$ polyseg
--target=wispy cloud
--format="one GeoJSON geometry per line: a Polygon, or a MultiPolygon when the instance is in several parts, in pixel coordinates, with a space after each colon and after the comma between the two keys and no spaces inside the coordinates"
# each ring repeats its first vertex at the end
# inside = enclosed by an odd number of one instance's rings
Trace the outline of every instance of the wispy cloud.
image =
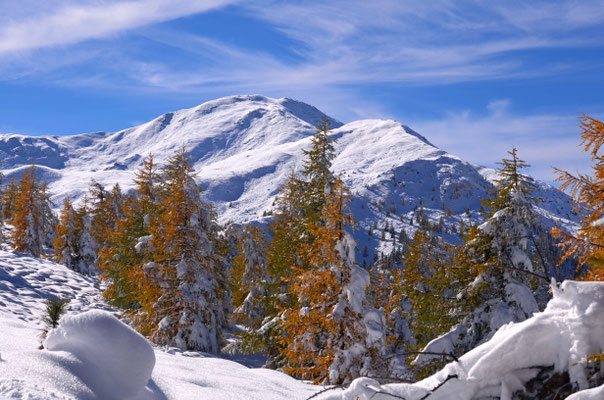
{"type": "MultiPolygon", "coordinates": [[[[403,116],[392,114],[393,107],[364,95],[367,88],[388,87],[391,91],[420,86],[440,86],[459,83],[560,76],[571,73],[577,75],[595,66],[602,58],[569,57],[567,51],[602,52],[604,0],[547,0],[494,2],[475,0],[327,0],[323,1],[235,0],[23,0],[18,2],[0,2],[0,80],[42,80],[46,83],[161,96],[169,95],[201,99],[239,93],[258,93],[276,97],[291,96],[305,100],[344,121],[356,118],[403,116]],[[246,46],[246,40],[230,41],[220,35],[203,36],[194,28],[160,23],[232,5],[228,11],[243,19],[262,22],[263,28],[286,41],[291,58],[271,46],[246,46]]],[[[568,169],[584,169],[588,162],[576,146],[578,129],[575,115],[558,115],[553,112],[514,114],[505,100],[497,100],[483,110],[452,112],[437,120],[404,120],[445,150],[477,163],[491,164],[505,155],[505,150],[515,145],[523,157],[535,165],[535,175],[551,181],[550,163],[568,169]]],[[[455,103],[442,101],[443,109],[455,103]]]]}
{"type": "MultiPolygon", "coordinates": [[[[463,82],[555,75],[569,69],[590,68],[579,59],[529,63],[524,52],[535,50],[603,46],[596,36],[577,32],[597,25],[604,13],[602,1],[587,0],[578,4],[572,0],[559,1],[554,8],[549,1],[535,1],[528,5],[521,1],[511,1],[502,5],[474,0],[458,1],[444,0],[422,1],[374,0],[334,0],[318,2],[292,2],[267,0],[141,0],[96,2],[55,0],[55,8],[43,7],[31,17],[10,17],[17,9],[7,10],[9,16],[0,22],[0,70],[20,63],[45,65],[44,71],[82,62],[82,55],[74,45],[92,39],[115,38],[124,32],[147,26],[152,26],[136,33],[149,39],[181,50],[200,62],[176,63],[157,54],[147,57],[127,50],[112,62],[98,63],[95,73],[116,79],[116,74],[102,74],[103,69],[112,69],[117,62],[124,70],[119,83],[159,90],[197,92],[222,86],[226,90],[233,88],[243,91],[257,86],[266,90],[365,85],[385,83],[408,85],[436,85],[463,82]],[[299,55],[297,62],[283,59],[281,54],[248,49],[157,24],[165,21],[237,3],[237,13],[260,20],[289,38],[291,51],[299,55]],[[73,50],[56,61],[49,53],[54,48],[58,53],[66,48],[73,50]],[[23,51],[48,48],[48,53],[41,52],[24,56],[23,51]]],[[[109,40],[96,43],[112,51],[113,42],[109,40]]],[[[91,80],[73,79],[74,85],[91,80]]]]}
{"type": "Polygon", "coordinates": [[[38,14],[33,17],[24,17],[17,19],[6,19],[0,27],[0,55],[4,54],[49,47],[69,45],[92,39],[104,38],[121,32],[150,24],[162,22],[189,15],[211,10],[235,2],[228,0],[143,0],[135,1],[84,4],[76,2],[59,4],[57,9],[45,9],[46,13],[38,14]]]}
{"type": "Polygon", "coordinates": [[[518,149],[520,157],[532,165],[531,174],[539,179],[551,182],[554,178],[551,166],[555,166],[570,171],[589,172],[590,159],[579,147],[579,123],[576,115],[545,114],[520,115],[509,111],[510,102],[504,99],[494,101],[487,105],[487,113],[481,115],[467,111],[451,113],[440,119],[428,121],[417,120],[409,122],[411,126],[430,139],[433,144],[470,162],[493,167],[496,162],[507,156],[506,152],[514,147],[518,149]]]}

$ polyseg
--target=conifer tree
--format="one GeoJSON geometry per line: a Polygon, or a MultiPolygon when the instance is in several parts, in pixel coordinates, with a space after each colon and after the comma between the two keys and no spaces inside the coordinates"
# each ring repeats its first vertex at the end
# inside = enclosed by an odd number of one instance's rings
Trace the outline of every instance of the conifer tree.
{"type": "Polygon", "coordinates": [[[296,306],[298,299],[291,289],[291,279],[295,274],[295,268],[303,270],[308,268],[307,259],[301,255],[302,246],[315,242],[314,233],[310,228],[311,224],[317,226],[323,223],[321,217],[326,191],[330,191],[334,181],[330,168],[334,156],[333,139],[329,137],[329,122],[324,120],[312,139],[312,148],[304,152],[306,156],[302,173],[299,177],[292,171],[287,181],[281,188],[275,202],[274,219],[270,226],[272,237],[267,253],[268,270],[272,282],[266,288],[267,294],[265,304],[267,316],[263,322],[261,327],[243,335],[244,348],[251,351],[261,351],[268,357],[267,366],[276,368],[286,365],[284,344],[280,339],[284,335],[281,322],[284,311],[296,306]]]}
{"type": "Polygon", "coordinates": [[[55,255],[55,261],[66,266],[71,269],[75,269],[75,255],[77,251],[76,215],[75,211],[68,197],[63,199],[63,207],[60,213],[59,222],[57,228],[57,236],[53,244],[55,255]]]}
{"type": "Polygon", "coordinates": [[[39,192],[43,233],[43,245],[52,248],[54,239],[56,238],[56,227],[58,223],[58,220],[52,208],[52,203],[50,199],[50,194],[46,182],[42,181],[40,185],[39,192]]]}
{"type": "Polygon", "coordinates": [[[64,265],[71,269],[87,275],[92,275],[96,274],[96,270],[95,266],[96,260],[95,243],[90,234],[91,228],[90,221],[85,204],[75,210],[68,198],[65,198],[56,232],[56,237],[53,242],[55,257],[55,261],[64,265]]]}
{"type": "Polygon", "coordinates": [[[4,206],[4,202],[2,200],[4,196],[4,191],[2,187],[4,180],[4,176],[5,175],[0,172],[0,243],[4,241],[4,237],[3,230],[5,218],[4,206]]]}
{"type": "Polygon", "coordinates": [[[373,307],[383,310],[386,324],[385,328],[386,352],[388,356],[383,364],[386,369],[386,376],[394,378],[402,378],[408,376],[408,371],[404,354],[410,347],[415,347],[415,339],[410,330],[408,316],[411,306],[404,295],[402,278],[403,274],[402,268],[390,266],[387,260],[383,260],[371,269],[371,279],[372,301],[373,307]]]}
{"type": "Polygon", "coordinates": [[[111,192],[107,191],[104,185],[92,179],[89,188],[89,211],[91,219],[92,236],[97,246],[96,253],[100,252],[108,245],[112,231],[116,229],[118,220],[122,215],[122,195],[118,183],[114,186],[111,192]]]}
{"type": "Polygon", "coordinates": [[[235,257],[234,264],[234,269],[241,269],[241,275],[238,284],[239,300],[233,296],[233,304],[237,307],[234,312],[233,319],[250,327],[254,328],[258,328],[263,319],[266,315],[266,308],[264,300],[266,293],[266,288],[270,281],[267,266],[267,260],[266,255],[268,244],[260,227],[249,225],[244,228],[241,236],[238,241],[239,254],[235,257]]]}
{"type": "Polygon", "coordinates": [[[571,196],[575,202],[575,210],[581,214],[581,227],[577,236],[572,235],[559,229],[554,229],[554,235],[563,240],[562,244],[566,251],[563,259],[567,259],[572,256],[579,256],[579,266],[587,265],[587,273],[584,279],[604,281],[604,158],[601,149],[604,144],[604,123],[584,114],[580,119],[582,145],[585,151],[589,153],[593,163],[592,168],[593,176],[585,174],[573,175],[566,171],[554,168],[558,175],[557,180],[562,182],[560,190],[569,190],[571,196]]]}
{"type": "Polygon", "coordinates": [[[36,257],[42,256],[44,246],[49,240],[50,233],[55,229],[51,224],[53,221],[48,217],[52,213],[45,184],[39,181],[37,177],[35,166],[33,164],[23,175],[16,190],[14,206],[15,210],[12,216],[11,222],[14,228],[11,235],[16,251],[27,252],[36,257]]]}
{"type": "Polygon", "coordinates": [[[224,272],[218,269],[224,268],[221,258],[215,250],[212,241],[215,234],[214,216],[210,208],[200,201],[198,188],[194,180],[190,160],[184,148],[169,159],[168,164],[162,170],[164,188],[159,202],[162,210],[156,222],[150,226],[153,262],[143,266],[149,279],[156,281],[162,295],[151,304],[143,302],[143,311],[151,314],[147,321],[155,324],[151,329],[151,339],[158,344],[174,346],[185,349],[218,353],[224,342],[222,330],[227,323],[224,307],[225,299],[231,300],[224,272]]]}
{"type": "Polygon", "coordinates": [[[15,177],[16,176],[12,176],[6,184],[2,193],[2,197],[1,199],[4,218],[5,221],[9,221],[12,220],[14,211],[15,211],[16,199],[18,191],[18,183],[15,177]]]}
{"type": "Polygon", "coordinates": [[[291,279],[291,290],[297,297],[297,306],[284,311],[282,324],[285,334],[282,339],[284,346],[284,356],[287,361],[286,371],[301,378],[334,384],[347,382],[363,374],[375,373],[375,367],[384,351],[384,316],[376,310],[369,310],[364,293],[369,282],[369,274],[354,262],[354,241],[344,228],[352,223],[352,218],[347,212],[347,193],[339,179],[326,194],[321,216],[322,223],[308,226],[316,240],[302,245],[301,254],[306,260],[307,268],[294,267],[295,274],[291,279]]]}
{"type": "Polygon", "coordinates": [[[404,260],[404,269],[401,287],[404,299],[409,303],[409,310],[406,314],[410,330],[414,338],[409,347],[410,351],[423,348],[428,342],[446,332],[455,324],[456,318],[450,311],[455,305],[456,300],[454,296],[457,283],[455,278],[447,267],[452,261],[449,256],[447,245],[438,242],[425,231],[418,229],[403,256],[404,260]]]}
{"type": "Polygon", "coordinates": [[[102,272],[101,278],[108,283],[104,296],[114,305],[126,310],[129,315],[133,314],[141,326],[147,324],[137,312],[140,307],[139,300],[148,303],[152,303],[159,297],[155,283],[146,279],[144,272],[143,265],[152,259],[149,244],[152,238],[150,228],[151,224],[155,223],[159,217],[160,207],[159,203],[161,178],[154,163],[151,153],[143,162],[143,167],[136,172],[134,182],[136,186],[133,195],[123,198],[118,190],[114,190],[113,196],[117,198],[119,206],[114,208],[117,217],[116,228],[110,232],[107,245],[99,254],[99,266],[102,272]]]}
{"type": "Polygon", "coordinates": [[[325,191],[333,185],[335,180],[331,168],[332,161],[335,156],[334,144],[334,139],[329,137],[330,124],[328,119],[324,118],[321,123],[312,139],[312,149],[304,151],[305,158],[302,173],[304,179],[304,207],[305,219],[307,223],[311,222],[315,224],[319,223],[322,208],[325,202],[325,191]]]}
{"type": "Polygon", "coordinates": [[[92,230],[91,219],[85,203],[76,210],[76,234],[77,232],[76,241],[77,250],[76,257],[75,270],[88,275],[96,275],[97,271],[97,255],[96,250],[97,246],[95,241],[91,234],[92,230]]]}
{"type": "MultiPolygon", "coordinates": [[[[513,157],[501,161],[502,167],[498,170],[500,178],[496,183],[494,196],[486,203],[490,217],[481,226],[469,228],[464,239],[464,244],[457,249],[454,268],[461,268],[462,275],[469,272],[469,276],[463,280],[474,278],[471,283],[457,293],[456,297],[460,300],[458,312],[464,312],[465,316],[452,331],[428,344],[425,350],[435,352],[447,351],[462,354],[489,339],[501,325],[512,321],[517,322],[526,319],[539,310],[530,285],[536,276],[545,283],[548,277],[535,273],[532,260],[534,249],[529,241],[531,226],[534,221],[532,207],[539,200],[531,196],[534,187],[530,179],[521,173],[521,169],[529,165],[517,157],[515,149],[508,153],[513,157]]],[[[424,360],[431,357],[419,357],[424,360]]]]}

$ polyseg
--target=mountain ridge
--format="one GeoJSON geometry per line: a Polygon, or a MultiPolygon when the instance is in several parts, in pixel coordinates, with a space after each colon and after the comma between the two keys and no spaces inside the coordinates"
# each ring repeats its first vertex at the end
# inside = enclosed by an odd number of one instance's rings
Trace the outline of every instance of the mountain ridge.
{"type": "MultiPolygon", "coordinates": [[[[192,108],[166,113],[146,123],[116,132],[98,132],[68,136],[29,136],[10,134],[0,135],[0,156],[4,161],[2,167],[7,176],[17,176],[25,170],[33,158],[40,169],[42,178],[47,180],[56,206],[66,196],[77,202],[82,199],[92,178],[108,187],[118,182],[125,191],[131,188],[135,170],[141,166],[143,159],[151,153],[159,165],[184,144],[192,159],[204,200],[213,204],[220,223],[267,221],[279,188],[291,172],[302,170],[303,150],[311,147],[311,138],[322,119],[327,117],[333,129],[329,133],[335,140],[336,157],[333,161],[334,172],[341,175],[353,194],[351,206],[359,227],[355,235],[361,249],[365,244],[370,249],[362,261],[370,262],[374,252],[387,253],[396,246],[396,239],[402,229],[408,237],[417,229],[418,210],[423,210],[421,217],[444,226],[446,240],[456,241],[456,228],[459,223],[480,222],[480,199],[486,197],[492,184],[487,179],[492,171],[471,164],[434,146],[425,137],[397,121],[377,119],[360,120],[343,124],[310,105],[290,98],[274,99],[258,95],[237,95],[211,101],[192,108]],[[375,228],[386,231],[386,223],[389,229],[383,236],[368,234],[375,228]]],[[[545,183],[538,183],[544,201],[538,211],[549,222],[569,230],[575,229],[578,219],[572,212],[568,197],[545,183]]]]}

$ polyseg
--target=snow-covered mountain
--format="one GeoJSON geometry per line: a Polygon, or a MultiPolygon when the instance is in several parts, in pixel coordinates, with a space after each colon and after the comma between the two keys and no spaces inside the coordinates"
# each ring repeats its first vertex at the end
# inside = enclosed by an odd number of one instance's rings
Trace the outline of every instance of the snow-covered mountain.
{"type": "MultiPolygon", "coordinates": [[[[246,222],[266,219],[280,186],[291,172],[301,170],[303,150],[309,148],[317,124],[325,117],[330,119],[336,143],[337,156],[333,164],[336,173],[341,174],[354,196],[351,206],[359,227],[355,235],[361,249],[366,243],[369,250],[364,258],[368,262],[372,259],[374,250],[385,252],[393,247],[392,231],[398,237],[402,229],[410,236],[417,227],[418,212],[423,206],[425,218],[435,223],[441,220],[452,241],[456,238],[455,229],[462,220],[479,219],[480,199],[486,197],[494,171],[473,165],[436,147],[420,134],[394,120],[364,120],[343,124],[307,104],[291,99],[273,99],[257,95],[227,97],[205,103],[197,107],[165,114],[147,123],[115,133],[98,132],[69,136],[27,136],[12,134],[0,134],[0,157],[5,176],[20,175],[33,161],[41,167],[58,208],[64,196],[77,200],[83,197],[92,178],[108,186],[118,183],[124,190],[132,187],[133,172],[141,166],[144,158],[151,153],[160,164],[183,145],[193,158],[205,199],[214,205],[220,222],[246,222]],[[382,237],[381,232],[387,222],[389,229],[382,237]],[[378,223],[373,235],[367,234],[378,223]]],[[[553,224],[572,230],[576,220],[566,195],[544,183],[538,183],[543,200],[539,212],[553,224]]]]}

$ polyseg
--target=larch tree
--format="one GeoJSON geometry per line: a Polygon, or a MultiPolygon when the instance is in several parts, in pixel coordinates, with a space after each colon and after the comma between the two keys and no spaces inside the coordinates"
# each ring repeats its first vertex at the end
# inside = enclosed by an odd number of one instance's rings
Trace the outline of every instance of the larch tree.
{"type": "Polygon", "coordinates": [[[304,180],[304,192],[303,196],[304,202],[303,209],[306,223],[312,223],[317,224],[320,220],[321,211],[325,202],[325,191],[334,185],[335,179],[331,170],[332,162],[335,156],[334,143],[334,139],[329,136],[330,123],[328,119],[324,117],[315,134],[312,138],[312,148],[304,151],[305,158],[302,173],[304,180]]]}
{"type": "Polygon", "coordinates": [[[440,242],[426,231],[418,230],[403,255],[404,265],[401,288],[404,300],[410,304],[405,316],[409,323],[409,327],[414,340],[409,343],[408,350],[418,350],[422,348],[430,341],[451,329],[457,321],[456,316],[450,311],[456,306],[455,289],[459,289],[459,281],[449,267],[452,263],[449,246],[440,242]]]}
{"type": "Polygon", "coordinates": [[[15,177],[16,176],[12,176],[3,188],[1,201],[2,203],[3,216],[5,221],[9,221],[13,218],[13,214],[15,210],[16,199],[18,191],[18,183],[15,177]]]}
{"type": "Polygon", "coordinates": [[[16,251],[27,252],[36,257],[40,257],[43,253],[44,245],[52,239],[48,236],[54,231],[54,226],[51,225],[53,221],[49,216],[52,213],[48,195],[46,191],[46,185],[39,181],[37,175],[35,166],[33,164],[23,175],[16,189],[14,208],[12,215],[11,222],[14,228],[11,235],[16,251]]]}
{"type": "MultiPolygon", "coordinates": [[[[281,339],[283,332],[280,322],[283,311],[294,306],[297,301],[295,295],[291,292],[289,279],[294,275],[293,266],[301,266],[302,260],[299,254],[300,245],[308,236],[304,219],[304,182],[292,172],[286,183],[281,186],[274,204],[273,219],[269,226],[272,237],[267,249],[267,268],[270,280],[265,286],[266,295],[263,303],[266,315],[259,328],[249,328],[247,332],[241,334],[241,347],[244,352],[262,352],[267,358],[266,366],[270,368],[282,368],[286,362],[283,357],[283,346],[281,339]]],[[[243,276],[244,270],[236,266],[234,273],[239,272],[243,276]]]]}
{"type": "Polygon", "coordinates": [[[108,285],[104,295],[110,303],[123,309],[141,325],[145,325],[143,316],[138,313],[140,307],[139,300],[145,303],[152,303],[158,298],[156,284],[145,279],[143,265],[151,260],[150,249],[151,236],[150,225],[158,220],[160,208],[159,203],[161,178],[151,155],[143,161],[143,167],[137,171],[134,181],[135,187],[133,195],[120,200],[121,205],[118,209],[121,216],[117,220],[115,229],[110,232],[108,244],[99,254],[99,267],[101,271],[101,277],[108,285]]]}
{"type": "Polygon", "coordinates": [[[359,376],[376,373],[375,369],[384,353],[384,318],[382,313],[368,307],[365,293],[369,280],[369,273],[355,264],[355,242],[345,228],[352,224],[352,217],[347,212],[348,195],[339,178],[331,188],[327,188],[321,214],[321,222],[308,226],[314,237],[313,242],[302,244],[301,255],[306,261],[304,268],[294,267],[295,274],[291,279],[291,290],[297,297],[296,307],[285,310],[282,317],[284,353],[287,365],[284,369],[293,375],[305,379],[334,384],[348,382],[359,376]]]}
{"type": "Polygon", "coordinates": [[[190,160],[184,148],[169,159],[168,163],[162,170],[164,188],[159,202],[162,210],[156,222],[151,225],[152,262],[145,264],[143,267],[149,279],[156,281],[162,295],[151,304],[142,304],[143,310],[151,315],[147,322],[157,323],[151,329],[151,339],[158,344],[174,346],[183,349],[218,353],[225,342],[222,330],[228,323],[224,308],[224,302],[231,299],[221,257],[215,250],[213,241],[215,234],[214,214],[209,206],[201,202],[198,187],[194,180],[190,160]]]}
{"type": "Polygon", "coordinates": [[[243,336],[244,347],[248,350],[261,351],[268,357],[267,366],[276,368],[284,366],[286,362],[283,357],[283,348],[280,339],[283,333],[280,321],[284,310],[294,307],[297,302],[296,295],[290,291],[290,279],[294,274],[294,267],[303,267],[305,260],[299,252],[303,243],[312,243],[314,239],[312,232],[308,228],[311,222],[320,225],[322,208],[325,201],[325,191],[330,189],[334,179],[330,168],[334,156],[333,139],[329,135],[329,122],[325,119],[317,128],[315,135],[311,138],[312,148],[303,152],[306,156],[301,176],[292,171],[286,183],[282,185],[275,201],[274,218],[269,227],[272,237],[267,253],[268,270],[272,282],[267,286],[266,317],[259,329],[254,330],[243,336]]]}
{"type": "Polygon", "coordinates": [[[89,211],[91,220],[92,236],[97,246],[96,251],[98,253],[102,251],[109,243],[112,233],[117,227],[117,222],[122,215],[122,195],[118,183],[114,186],[111,192],[106,189],[104,185],[92,179],[89,188],[89,196],[88,200],[89,206],[89,211]]]}
{"type": "Polygon", "coordinates": [[[584,279],[603,281],[604,277],[604,157],[601,150],[604,143],[604,123],[584,114],[580,119],[582,145],[585,152],[589,153],[593,161],[592,169],[593,175],[583,174],[574,175],[566,171],[555,168],[557,179],[561,184],[560,190],[569,190],[571,196],[575,202],[575,210],[581,214],[581,226],[576,236],[555,228],[553,234],[562,239],[562,245],[566,250],[564,259],[574,256],[578,257],[579,263],[578,267],[585,265],[587,269],[584,279]]]}

